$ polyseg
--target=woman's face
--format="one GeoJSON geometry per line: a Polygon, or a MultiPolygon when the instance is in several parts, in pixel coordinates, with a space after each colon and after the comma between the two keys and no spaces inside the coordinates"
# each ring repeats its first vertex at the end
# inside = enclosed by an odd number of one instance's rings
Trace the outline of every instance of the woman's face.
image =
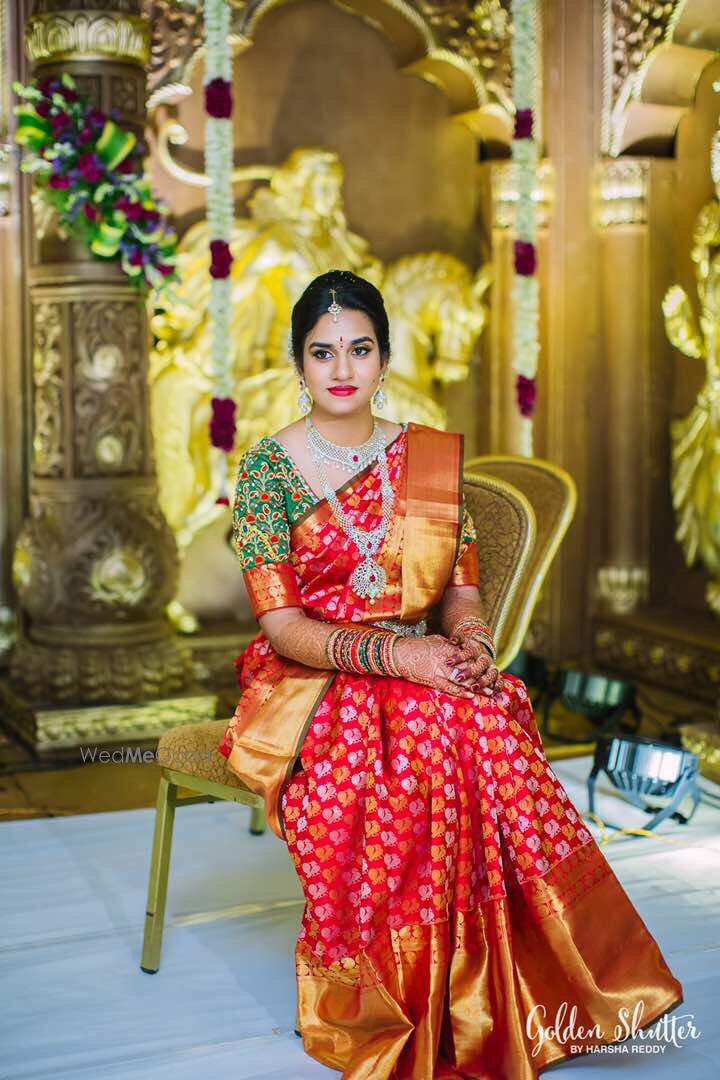
{"type": "Polygon", "coordinates": [[[329,313],[322,316],[306,337],[303,353],[304,377],[315,404],[314,409],[335,416],[344,416],[368,410],[372,396],[378,387],[382,365],[377,339],[371,319],[362,311],[344,308],[335,321],[329,313]]]}

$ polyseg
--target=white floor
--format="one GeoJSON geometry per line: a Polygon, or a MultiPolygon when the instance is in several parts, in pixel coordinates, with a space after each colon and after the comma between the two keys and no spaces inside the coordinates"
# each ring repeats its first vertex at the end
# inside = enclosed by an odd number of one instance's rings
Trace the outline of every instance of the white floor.
{"type": "MultiPolygon", "coordinates": [[[[146,975],[138,969],[154,811],[143,810],[8,823],[0,825],[0,986],[0,1077],[4,1080],[100,1080],[104,1078],[147,1080],[261,1080],[307,1080],[340,1075],[308,1058],[294,1033],[295,991],[293,952],[303,908],[302,893],[284,844],[269,830],[260,838],[248,833],[249,810],[228,803],[185,807],[177,813],[163,958],[158,974],[146,975]]],[[[563,1080],[668,1077],[673,1073],[690,1080],[717,1080],[720,1066],[720,810],[702,803],[689,826],[664,823],[657,838],[615,838],[603,850],[685,989],[685,1004],[680,1010],[692,1019],[700,1037],[667,1046],[663,1054],[589,1055],[552,1066],[544,1075],[562,1074],[563,1080]]],[[[579,811],[588,809],[584,781],[591,766],[589,757],[556,762],[553,768],[579,811]]],[[[640,824],[640,814],[611,796],[600,799],[599,814],[627,824],[640,824]]]]}

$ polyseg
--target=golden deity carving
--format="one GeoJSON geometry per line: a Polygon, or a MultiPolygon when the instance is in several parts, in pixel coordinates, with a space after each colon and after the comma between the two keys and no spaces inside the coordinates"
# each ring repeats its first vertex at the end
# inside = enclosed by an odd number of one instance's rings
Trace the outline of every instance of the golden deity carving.
{"type": "Polygon", "coordinates": [[[698,328],[689,298],[679,284],[669,288],[663,302],[666,330],[671,343],[687,356],[704,360],[706,376],[689,416],[671,422],[672,448],[672,495],[678,523],[675,537],[681,542],[686,563],[690,567],[700,558],[713,579],[706,588],[706,600],[712,611],[720,617],[720,130],[714,137],[711,156],[712,173],[717,198],[705,205],[697,217],[693,237],[692,259],[695,264],[700,315],[698,328]]]}
{"type": "MultiPolygon", "coordinates": [[[[282,165],[270,171],[269,185],[257,189],[248,201],[249,216],[236,219],[232,232],[232,329],[228,347],[237,412],[237,439],[229,464],[233,477],[240,454],[258,439],[297,419],[298,380],[287,354],[292,304],[314,277],[333,268],[347,268],[372,281],[383,291],[391,326],[391,363],[386,381],[388,418],[446,426],[446,413],[436,399],[441,386],[467,378],[475,344],[488,318],[483,296],[490,279],[486,271],[474,274],[456,257],[436,252],[405,256],[386,266],[369,253],[367,241],[349,229],[342,202],[343,169],[337,155],[326,150],[298,148],[282,165]]],[[[150,361],[151,408],[161,507],[184,552],[197,532],[225,511],[215,503],[220,455],[209,445],[208,430],[212,394],[211,327],[208,312],[209,288],[208,226],[206,220],[192,226],[179,243],[179,280],[171,306],[156,312],[151,323],[156,340],[150,361]]]]}

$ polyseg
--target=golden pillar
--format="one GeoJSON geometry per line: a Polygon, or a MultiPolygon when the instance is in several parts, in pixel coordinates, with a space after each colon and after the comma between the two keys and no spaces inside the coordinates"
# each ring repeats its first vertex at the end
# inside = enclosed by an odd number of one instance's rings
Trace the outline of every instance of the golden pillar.
{"type": "Polygon", "coordinates": [[[646,431],[647,331],[649,320],[647,278],[648,233],[647,214],[648,160],[621,160],[602,162],[595,171],[593,218],[599,239],[601,298],[601,321],[605,357],[604,438],[605,481],[602,488],[605,502],[604,562],[597,570],[596,594],[605,608],[618,614],[632,611],[647,600],[649,573],[647,542],[647,474],[645,448],[646,431]]]}
{"type": "MultiPolygon", "coordinates": [[[[149,342],[145,308],[116,263],[94,259],[84,246],[44,226],[30,199],[30,184],[23,183],[23,225],[29,301],[29,364],[32,382],[32,440],[29,448],[29,509],[14,549],[13,576],[23,614],[23,628],[11,658],[11,685],[21,732],[38,747],[70,746],[92,735],[98,741],[155,735],[162,726],[158,700],[185,691],[191,679],[191,655],[172,633],[164,609],[174,595],[178,569],[174,537],[159,510],[148,410],[147,359],[149,342]],[[32,702],[32,709],[18,707],[17,697],[32,702]],[[138,708],[143,701],[156,708],[138,708]]],[[[54,0],[36,0],[25,28],[25,45],[33,76],[41,79],[69,72],[94,105],[107,113],[116,109],[119,123],[142,137],[145,114],[145,65],[149,58],[150,28],[137,0],[106,0],[101,10],[96,0],[70,0],[62,10],[54,0]]],[[[205,715],[214,698],[187,699],[205,715]]],[[[177,723],[185,714],[178,708],[167,710],[168,722],[177,723]]]]}
{"type": "Polygon", "coordinates": [[[664,383],[664,342],[658,340],[658,293],[669,272],[672,247],[667,230],[672,217],[673,162],[630,158],[603,161],[595,167],[593,187],[593,222],[599,242],[600,320],[604,358],[603,447],[604,477],[599,489],[605,507],[601,562],[596,573],[595,592],[601,609],[621,616],[662,601],[662,585],[651,572],[653,533],[658,524],[658,509],[654,507],[654,479],[666,473],[666,439],[661,420],[666,411],[657,407],[667,400],[669,388],[664,383]]]}

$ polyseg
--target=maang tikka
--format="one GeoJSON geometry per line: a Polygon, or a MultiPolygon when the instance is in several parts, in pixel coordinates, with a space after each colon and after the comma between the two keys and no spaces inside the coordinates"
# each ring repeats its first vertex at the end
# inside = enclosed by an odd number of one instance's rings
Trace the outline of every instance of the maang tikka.
{"type": "Polygon", "coordinates": [[[343,309],[337,302],[336,297],[336,289],[331,287],[330,291],[332,296],[332,301],[327,310],[332,316],[334,324],[338,322],[338,316],[343,309]]]}

